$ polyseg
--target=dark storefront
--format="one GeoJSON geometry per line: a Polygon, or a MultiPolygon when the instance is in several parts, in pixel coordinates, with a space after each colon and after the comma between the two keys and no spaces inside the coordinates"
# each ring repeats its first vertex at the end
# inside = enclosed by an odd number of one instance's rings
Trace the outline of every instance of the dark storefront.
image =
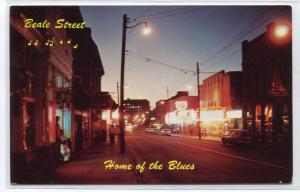
{"type": "Polygon", "coordinates": [[[249,42],[245,40],[242,45],[242,64],[244,76],[243,97],[243,111],[244,127],[249,130],[254,140],[259,142],[272,143],[281,146],[290,146],[292,139],[292,48],[290,39],[291,33],[281,41],[278,39],[274,42],[274,32],[278,24],[274,23],[270,23],[266,32],[249,42]]]}

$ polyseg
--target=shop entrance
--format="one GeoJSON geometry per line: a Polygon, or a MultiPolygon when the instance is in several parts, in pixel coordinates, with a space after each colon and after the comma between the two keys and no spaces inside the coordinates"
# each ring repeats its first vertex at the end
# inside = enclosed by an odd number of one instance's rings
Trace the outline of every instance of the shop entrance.
{"type": "Polygon", "coordinates": [[[82,116],[78,115],[75,116],[76,132],[76,150],[78,151],[82,150],[83,146],[83,129],[82,124],[83,126],[83,120],[82,116]]]}

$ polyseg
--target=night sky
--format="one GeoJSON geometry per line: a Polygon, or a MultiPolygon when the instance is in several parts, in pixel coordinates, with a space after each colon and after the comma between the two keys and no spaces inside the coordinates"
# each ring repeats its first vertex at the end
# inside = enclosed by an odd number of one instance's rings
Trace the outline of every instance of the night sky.
{"type": "MultiPolygon", "coordinates": [[[[196,95],[196,77],[194,73],[181,71],[180,69],[196,70],[196,62],[199,61],[201,72],[217,72],[221,70],[230,71],[234,71],[241,70],[241,42],[244,40],[251,40],[265,31],[268,23],[277,19],[281,19],[290,20],[290,7],[275,6],[164,6],[95,6],[91,7],[81,7],[81,11],[84,19],[88,27],[92,28],[92,35],[94,40],[98,46],[105,72],[105,74],[102,79],[102,91],[109,91],[115,100],[117,97],[117,81],[120,81],[121,44],[122,32],[122,16],[126,13],[129,18],[135,18],[139,21],[148,21],[152,31],[150,35],[146,36],[141,33],[143,24],[127,32],[127,45],[126,49],[130,51],[126,57],[125,76],[125,98],[135,98],[148,99],[151,103],[154,108],[156,100],[167,99],[167,86],[169,89],[169,97],[175,95],[177,91],[190,91],[190,95],[196,95]],[[144,58],[152,59],[158,62],[148,61],[144,58]],[[168,67],[162,64],[174,66],[178,68],[168,67]]],[[[200,81],[213,74],[205,73],[200,73],[200,81]]],[[[128,25],[133,25],[138,22],[132,22],[128,25]]]]}

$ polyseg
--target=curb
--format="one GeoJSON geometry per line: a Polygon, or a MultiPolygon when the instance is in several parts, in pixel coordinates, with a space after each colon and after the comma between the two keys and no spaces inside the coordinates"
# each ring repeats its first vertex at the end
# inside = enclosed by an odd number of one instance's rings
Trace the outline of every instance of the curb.
{"type": "Polygon", "coordinates": [[[174,135],[170,135],[173,137],[185,138],[190,139],[198,140],[202,141],[200,140],[204,141],[208,141],[213,142],[222,143],[222,141],[213,140],[205,139],[201,138],[201,139],[190,137],[180,136],[174,135]]]}

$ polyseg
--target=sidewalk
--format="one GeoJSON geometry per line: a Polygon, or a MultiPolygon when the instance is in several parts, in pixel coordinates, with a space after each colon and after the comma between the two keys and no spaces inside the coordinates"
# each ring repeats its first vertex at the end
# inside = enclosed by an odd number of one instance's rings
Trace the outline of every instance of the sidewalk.
{"type": "MultiPolygon", "coordinates": [[[[201,140],[204,140],[218,142],[222,142],[221,139],[222,138],[218,138],[210,136],[203,136],[202,135],[201,140]]],[[[171,136],[180,137],[188,138],[193,139],[199,139],[199,138],[198,136],[194,136],[181,134],[171,134],[171,136]]]]}
{"type": "Polygon", "coordinates": [[[54,170],[52,176],[52,183],[55,184],[133,184],[137,183],[137,180],[133,171],[134,170],[113,170],[105,169],[104,162],[108,160],[112,160],[120,164],[130,164],[130,162],[127,154],[119,154],[119,146],[117,142],[113,147],[108,143],[100,143],[100,144],[89,149],[85,150],[81,152],[70,162],[65,163],[54,170]]]}

